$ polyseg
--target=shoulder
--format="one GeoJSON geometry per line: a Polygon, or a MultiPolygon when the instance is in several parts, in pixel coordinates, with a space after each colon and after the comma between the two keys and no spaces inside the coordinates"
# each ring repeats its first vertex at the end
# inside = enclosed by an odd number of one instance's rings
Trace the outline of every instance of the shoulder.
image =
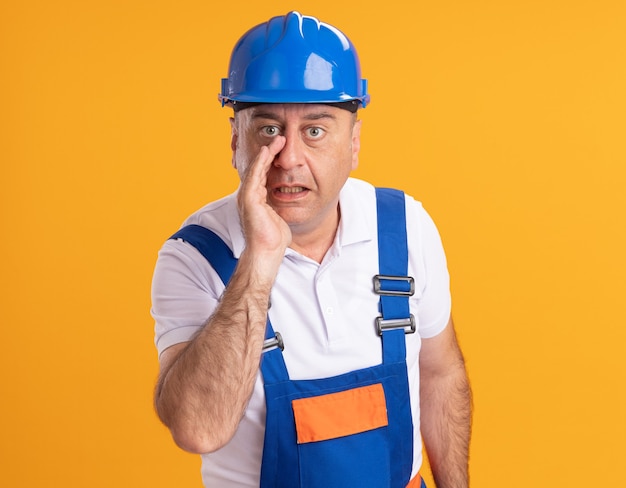
{"type": "Polygon", "coordinates": [[[224,227],[230,215],[237,213],[236,202],[236,194],[234,193],[220,199],[210,202],[187,217],[182,223],[181,228],[193,224],[205,227],[215,231],[221,230],[220,227],[224,227]]]}
{"type": "Polygon", "coordinates": [[[349,208],[367,208],[367,203],[374,205],[376,200],[375,187],[368,182],[351,177],[350,176],[344,185],[340,193],[340,203],[342,207],[349,208]]]}
{"type": "MultiPolygon", "coordinates": [[[[208,289],[214,287],[207,284],[213,281],[212,268],[200,251],[196,247],[185,240],[186,234],[181,237],[178,232],[163,242],[159,252],[154,274],[153,282],[160,283],[166,286],[179,279],[189,280],[198,284],[198,288],[208,289]]],[[[238,217],[236,207],[236,200],[234,194],[209,203],[186,218],[177,231],[192,225],[201,226],[214,232],[232,249],[237,241],[231,236],[237,233],[237,228],[238,217]]]]}
{"type": "MultiPolygon", "coordinates": [[[[363,204],[367,202],[373,204],[376,200],[376,191],[377,187],[366,181],[355,178],[349,178],[344,186],[342,190],[341,197],[356,204],[363,204]]],[[[421,201],[399,188],[388,188],[404,193],[405,199],[405,204],[407,215],[407,220],[422,219],[430,220],[430,218],[423,206],[421,201]]]]}
{"type": "Polygon", "coordinates": [[[237,191],[218,200],[209,203],[195,212],[185,219],[180,228],[191,225],[196,225],[204,227],[212,231],[220,237],[233,251],[237,258],[240,254],[244,245],[244,240],[239,218],[237,207],[237,191]]]}

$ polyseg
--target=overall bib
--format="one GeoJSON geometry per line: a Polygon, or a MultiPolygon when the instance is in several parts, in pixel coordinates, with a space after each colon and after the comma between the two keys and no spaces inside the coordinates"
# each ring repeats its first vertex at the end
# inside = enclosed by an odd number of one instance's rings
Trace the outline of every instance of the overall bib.
{"type": "MultiPolygon", "coordinates": [[[[310,380],[291,380],[282,354],[283,344],[279,333],[275,333],[268,318],[261,368],[266,396],[266,424],[260,486],[265,488],[417,488],[425,486],[419,475],[410,480],[413,460],[413,430],[406,360],[405,333],[414,333],[416,329],[415,319],[409,309],[409,297],[414,291],[414,280],[407,276],[408,262],[404,194],[396,190],[376,188],[379,252],[379,275],[374,277],[374,292],[379,295],[381,316],[375,319],[376,330],[381,337],[382,364],[332,377],[310,380]]],[[[217,235],[202,226],[190,225],[172,235],[196,247],[211,264],[224,283],[228,282],[237,263],[231,251],[217,235]]],[[[373,330],[365,323],[363,331],[373,330]]]]}

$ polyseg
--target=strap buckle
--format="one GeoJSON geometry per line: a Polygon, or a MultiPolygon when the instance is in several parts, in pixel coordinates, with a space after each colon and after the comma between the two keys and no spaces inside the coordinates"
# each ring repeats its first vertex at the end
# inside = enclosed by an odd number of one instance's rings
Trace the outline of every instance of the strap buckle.
{"type": "Polygon", "coordinates": [[[275,332],[275,337],[267,339],[263,342],[262,353],[268,352],[277,348],[283,351],[284,349],[284,343],[281,335],[279,332],[275,332]]]}
{"type": "Polygon", "coordinates": [[[384,331],[399,329],[403,328],[406,334],[412,334],[416,332],[416,323],[414,315],[410,314],[409,318],[391,319],[385,319],[381,316],[377,317],[375,321],[376,323],[376,329],[379,336],[381,336],[384,331]]]}
{"type": "Polygon", "coordinates": [[[409,276],[403,276],[381,275],[380,274],[373,277],[374,288],[374,292],[379,295],[390,296],[412,296],[415,292],[415,282],[413,277],[409,276]],[[383,281],[389,282],[391,283],[383,283],[383,281]]]}

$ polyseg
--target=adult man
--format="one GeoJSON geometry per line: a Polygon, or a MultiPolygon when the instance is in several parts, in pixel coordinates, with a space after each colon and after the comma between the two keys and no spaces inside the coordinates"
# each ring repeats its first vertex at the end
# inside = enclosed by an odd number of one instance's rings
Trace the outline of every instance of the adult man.
{"type": "Polygon", "coordinates": [[[242,182],[236,193],[198,210],[160,252],[153,283],[153,307],[161,371],[155,395],[156,410],[180,447],[203,455],[203,478],[206,486],[321,487],[420,487],[421,445],[420,425],[438,487],[467,487],[467,457],[470,422],[470,395],[463,361],[450,318],[450,298],[445,259],[437,231],[420,204],[408,197],[348,177],[358,163],[361,124],[355,110],[370,100],[353,44],[336,28],[293,12],[249,30],[236,45],[220,99],[236,111],[231,121],[233,162],[242,182]]]}

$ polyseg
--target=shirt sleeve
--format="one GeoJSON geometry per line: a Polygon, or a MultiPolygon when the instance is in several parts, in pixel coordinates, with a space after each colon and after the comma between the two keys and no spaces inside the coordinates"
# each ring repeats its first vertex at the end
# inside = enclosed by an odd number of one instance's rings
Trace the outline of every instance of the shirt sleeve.
{"type": "Polygon", "coordinates": [[[151,313],[155,321],[155,343],[159,355],[167,348],[176,344],[192,340],[195,334],[202,328],[216,308],[224,287],[219,278],[205,258],[192,246],[180,240],[168,240],[159,251],[152,282],[152,306],[151,313]]]}
{"type": "Polygon", "coordinates": [[[446,326],[450,318],[451,306],[450,281],[446,258],[440,235],[434,222],[422,205],[409,197],[407,208],[407,224],[409,232],[410,261],[409,265],[416,275],[418,290],[414,298],[414,304],[417,308],[419,323],[419,333],[422,338],[430,338],[439,334],[446,326]]]}

